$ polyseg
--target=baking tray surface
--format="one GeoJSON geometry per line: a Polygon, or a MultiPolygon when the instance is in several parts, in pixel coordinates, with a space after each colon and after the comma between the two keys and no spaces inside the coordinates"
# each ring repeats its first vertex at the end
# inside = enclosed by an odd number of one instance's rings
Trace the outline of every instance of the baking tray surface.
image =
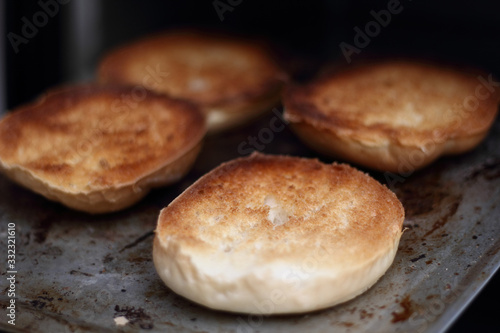
{"type": "MultiPolygon", "coordinates": [[[[155,190],[135,206],[118,213],[94,216],[70,210],[47,200],[0,177],[0,241],[5,254],[7,247],[7,224],[16,224],[16,325],[12,326],[1,320],[0,329],[15,332],[230,332],[326,332],[437,332],[446,330],[500,266],[500,227],[498,223],[500,210],[500,121],[496,122],[489,136],[477,149],[464,155],[443,158],[424,170],[398,177],[396,181],[387,174],[364,170],[395,191],[406,209],[405,230],[394,263],[388,271],[369,291],[348,302],[319,312],[289,316],[272,316],[233,314],[209,310],[184,299],[166,288],[155,272],[151,254],[153,233],[159,211],[199,177],[222,162],[242,155],[242,143],[247,143],[249,136],[257,137],[262,129],[269,128],[275,112],[239,130],[207,138],[203,150],[190,174],[175,186],[155,190]],[[126,321],[126,326],[117,326],[119,321],[126,321]]],[[[273,133],[272,138],[259,146],[266,153],[314,157],[318,155],[304,146],[286,129],[273,133]]],[[[8,293],[2,292],[0,300],[4,311],[9,303],[8,293]]],[[[7,272],[2,272],[2,290],[7,291],[5,284],[7,272]]],[[[332,160],[319,156],[326,163],[332,160]]]]}

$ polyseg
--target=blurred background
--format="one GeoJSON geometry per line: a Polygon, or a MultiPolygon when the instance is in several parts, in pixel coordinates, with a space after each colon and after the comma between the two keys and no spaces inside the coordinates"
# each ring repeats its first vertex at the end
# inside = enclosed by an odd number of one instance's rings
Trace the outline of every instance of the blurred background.
{"type": "MultiPolygon", "coordinates": [[[[295,70],[297,78],[311,76],[327,61],[347,62],[340,45],[350,52],[349,59],[353,64],[363,57],[373,54],[413,56],[439,59],[454,63],[461,63],[482,68],[500,78],[500,2],[483,0],[469,1],[421,1],[415,0],[387,1],[283,1],[245,0],[170,1],[136,0],[0,0],[0,34],[4,36],[0,49],[0,112],[30,101],[47,88],[64,83],[92,80],[100,57],[109,50],[121,44],[151,33],[167,29],[191,27],[220,30],[267,39],[286,55],[287,65],[295,70]],[[356,39],[357,27],[364,32],[368,22],[374,21],[374,14],[387,9],[391,6],[393,13],[378,30],[374,26],[368,39],[356,39]]],[[[497,332],[499,328],[496,301],[500,296],[500,278],[498,274],[449,331],[452,332],[497,332]]]]}
{"type": "Polygon", "coordinates": [[[107,51],[125,42],[136,39],[146,34],[171,28],[194,27],[227,31],[268,39],[283,51],[295,57],[292,66],[304,65],[303,71],[312,72],[326,60],[345,60],[339,45],[345,42],[361,51],[351,55],[352,62],[370,54],[390,54],[431,57],[478,66],[500,77],[499,2],[483,0],[472,1],[413,1],[409,0],[361,1],[293,1],[235,0],[176,1],[130,0],[0,0],[3,35],[8,37],[3,39],[2,86],[6,93],[3,98],[4,105],[9,109],[34,97],[46,88],[56,84],[92,79],[99,58],[107,51]],[[390,3],[398,14],[392,14],[389,23],[378,31],[372,27],[375,36],[358,48],[355,42],[355,26],[364,31],[367,23],[374,20],[373,13],[388,9],[390,3]]]}

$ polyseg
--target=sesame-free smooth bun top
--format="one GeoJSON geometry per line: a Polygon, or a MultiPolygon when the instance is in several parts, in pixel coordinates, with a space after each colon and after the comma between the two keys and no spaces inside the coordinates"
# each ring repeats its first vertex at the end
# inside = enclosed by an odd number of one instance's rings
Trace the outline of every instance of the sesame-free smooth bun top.
{"type": "Polygon", "coordinates": [[[220,166],[200,179],[162,211],[159,218],[154,248],[154,262],[160,277],[176,292],[196,302],[212,308],[236,312],[261,313],[293,313],[310,311],[330,306],[354,297],[375,283],[391,264],[397,249],[404,217],[404,209],[394,194],[369,176],[345,164],[324,164],[319,161],[293,157],[254,154],[249,157],[234,160],[220,166]],[[272,306],[263,310],[258,305],[277,293],[281,295],[280,300],[274,300],[272,306]]]}
{"type": "Polygon", "coordinates": [[[171,95],[193,101],[202,106],[217,106],[234,103],[238,103],[242,100],[260,98],[271,93],[279,93],[283,75],[264,46],[241,39],[192,31],[177,31],[164,33],[139,40],[109,53],[100,64],[99,77],[102,82],[123,82],[143,84],[145,87],[171,95]]]}
{"type": "Polygon", "coordinates": [[[175,100],[135,87],[121,87],[86,85],[80,85],[56,89],[48,92],[32,103],[19,107],[0,121],[0,166],[7,175],[24,185],[54,200],[60,201],[74,208],[92,212],[101,212],[123,208],[144,195],[150,187],[167,183],[178,179],[197,154],[199,144],[205,132],[203,115],[193,106],[186,102],[175,100]],[[179,167],[171,167],[181,160],[179,167]],[[125,188],[129,192],[119,192],[125,188]]]}

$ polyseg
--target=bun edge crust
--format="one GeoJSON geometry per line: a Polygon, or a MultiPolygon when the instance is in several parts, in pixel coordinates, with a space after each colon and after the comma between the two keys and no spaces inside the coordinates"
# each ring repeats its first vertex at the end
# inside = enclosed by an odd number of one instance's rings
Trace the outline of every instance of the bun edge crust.
{"type": "Polygon", "coordinates": [[[318,128],[305,121],[292,122],[285,114],[285,119],[289,121],[291,128],[306,145],[315,150],[327,156],[339,158],[368,167],[375,170],[399,173],[404,173],[423,168],[444,155],[449,155],[460,154],[471,150],[481,143],[488,133],[487,131],[470,136],[450,139],[429,140],[421,146],[407,146],[399,144],[395,142],[377,144],[367,144],[342,135],[336,132],[326,128],[318,128]]]}
{"type": "Polygon", "coordinates": [[[170,162],[151,173],[138,178],[134,182],[124,183],[117,186],[110,186],[103,189],[97,189],[85,192],[81,192],[73,193],[62,187],[55,186],[36,175],[28,169],[19,165],[7,165],[0,160],[0,170],[10,179],[18,184],[35,192],[50,200],[62,203],[64,205],[73,209],[93,214],[109,213],[121,210],[134,204],[147,195],[152,188],[169,185],[179,180],[188,172],[195,161],[202,146],[201,141],[200,143],[175,161],[170,162]]]}
{"type": "Polygon", "coordinates": [[[314,311],[334,306],[352,299],[363,293],[374,285],[386,272],[392,264],[395,257],[402,232],[394,239],[394,245],[370,261],[335,274],[326,270],[308,279],[303,283],[291,285],[282,281],[283,271],[271,264],[262,267],[242,276],[230,283],[218,276],[212,276],[206,275],[204,270],[199,270],[193,263],[189,252],[183,252],[175,242],[162,242],[158,235],[155,235],[153,249],[153,261],[158,274],[167,286],[176,293],[208,308],[236,313],[262,314],[266,315],[295,314],[314,311]],[[245,290],[245,292],[233,293],[227,298],[222,295],[231,290],[245,290]],[[274,298],[287,300],[273,302],[274,298]],[[186,281],[191,284],[190,288],[186,288],[186,281]]]}

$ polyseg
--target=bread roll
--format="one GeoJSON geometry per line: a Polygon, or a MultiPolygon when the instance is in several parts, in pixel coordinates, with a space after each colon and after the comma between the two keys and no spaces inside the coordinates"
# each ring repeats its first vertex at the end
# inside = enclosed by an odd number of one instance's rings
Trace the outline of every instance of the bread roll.
{"type": "Polygon", "coordinates": [[[394,260],[402,230],[404,211],[402,205],[391,191],[367,175],[345,164],[324,164],[314,160],[292,157],[254,154],[249,157],[237,159],[221,165],[201,178],[160,212],[153,249],[153,260],[159,276],[174,292],[206,307],[233,312],[264,314],[283,314],[307,312],[329,307],[353,298],[372,286],[386,271],[394,260]]]}
{"type": "Polygon", "coordinates": [[[191,101],[199,105],[206,115],[209,131],[216,132],[242,124],[274,106],[280,99],[281,90],[285,76],[273,59],[269,50],[262,45],[242,39],[192,31],[173,31],[153,36],[136,41],[108,53],[100,63],[98,75],[100,81],[105,83],[138,84],[155,91],[191,101]]]}
{"type": "Polygon", "coordinates": [[[51,90],[34,102],[20,107],[9,114],[0,121],[0,171],[18,183],[52,200],[58,201],[71,208],[92,213],[101,213],[119,210],[131,205],[146,195],[152,187],[167,185],[178,180],[189,170],[199,152],[206,129],[203,115],[196,107],[184,101],[180,101],[133,87],[119,87],[82,85],[51,90]]]}
{"type": "Polygon", "coordinates": [[[496,116],[500,94],[500,89],[487,83],[491,75],[463,71],[416,61],[387,61],[372,63],[333,72],[305,85],[288,87],[284,95],[285,117],[299,137],[312,148],[327,155],[344,159],[376,170],[406,173],[424,167],[442,155],[463,153],[477,146],[486,135],[496,116]]]}

